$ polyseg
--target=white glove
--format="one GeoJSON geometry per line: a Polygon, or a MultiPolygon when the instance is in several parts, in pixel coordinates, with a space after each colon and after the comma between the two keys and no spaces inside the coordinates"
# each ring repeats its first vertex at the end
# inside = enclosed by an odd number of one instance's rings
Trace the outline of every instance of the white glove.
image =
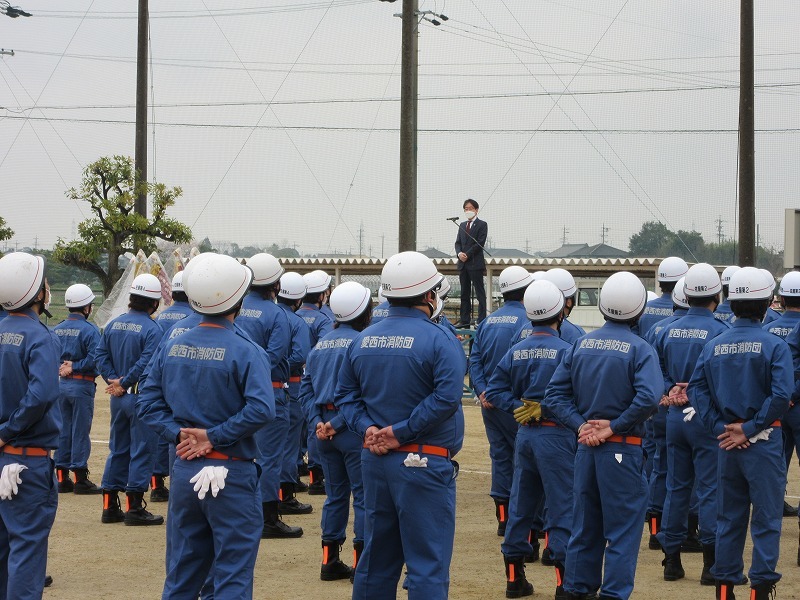
{"type": "Polygon", "coordinates": [[[773,430],[772,428],[768,428],[761,431],[749,439],[750,443],[755,443],[760,440],[764,440],[765,441],[769,439],[769,435],[773,430]]]}
{"type": "Polygon", "coordinates": [[[193,489],[198,493],[198,497],[201,501],[205,498],[210,487],[213,498],[217,496],[220,490],[224,488],[225,484],[225,479],[228,472],[227,468],[220,466],[213,467],[211,466],[205,466],[195,476],[190,479],[190,482],[195,484],[193,489]]]}
{"type": "Polygon", "coordinates": [[[414,467],[427,468],[428,457],[420,458],[419,454],[409,453],[404,462],[405,467],[414,467]]]}
{"type": "Polygon", "coordinates": [[[682,411],[685,415],[683,419],[684,422],[688,422],[692,420],[696,413],[696,409],[694,407],[690,406],[689,406],[682,411]]]}
{"type": "Polygon", "coordinates": [[[18,463],[5,465],[0,476],[0,500],[11,500],[18,492],[18,487],[22,482],[20,475],[21,471],[27,469],[28,467],[18,463]]]}

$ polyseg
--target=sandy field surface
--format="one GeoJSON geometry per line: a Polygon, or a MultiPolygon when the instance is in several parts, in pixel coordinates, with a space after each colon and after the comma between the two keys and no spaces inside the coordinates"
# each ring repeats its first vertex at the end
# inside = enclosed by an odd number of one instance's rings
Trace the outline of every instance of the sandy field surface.
{"type": "MultiPolygon", "coordinates": [[[[57,517],[50,538],[48,571],[55,579],[54,585],[45,592],[45,599],[160,599],[164,576],[165,527],[127,527],[122,524],[101,524],[102,496],[80,496],[60,493],[57,517]]],[[[490,482],[488,448],[479,409],[470,404],[465,406],[467,433],[463,451],[456,457],[461,466],[458,482],[456,539],[451,571],[450,597],[456,599],[504,598],[505,578],[492,501],[488,494],[490,482]]],[[[324,597],[328,600],[350,599],[351,587],[349,581],[325,582],[319,581],[320,545],[320,515],[324,497],[299,494],[300,499],[315,506],[312,515],[286,516],[289,524],[302,526],[305,531],[303,538],[287,540],[262,540],[255,573],[255,598],[277,598],[284,600],[324,597]]],[[[673,599],[714,598],[714,588],[699,586],[702,559],[700,554],[683,555],[687,578],[669,584],[662,579],[661,553],[647,549],[643,525],[643,543],[640,550],[634,599],[673,599]]],[[[783,519],[784,532],[779,569],[784,575],[778,590],[779,599],[800,598],[800,567],[796,566],[798,531],[797,519],[783,519]]],[[[109,425],[108,397],[99,392],[92,432],[91,479],[99,485],[106,457],[109,425]]],[[[552,598],[555,587],[554,569],[537,563],[528,566],[528,577],[536,586],[535,598],[552,598]]],[[[790,473],[789,493],[796,504],[800,485],[795,462],[790,473]]],[[[149,509],[156,514],[165,514],[167,504],[150,504],[149,509]]],[[[345,561],[350,562],[352,545],[349,539],[343,551],[345,561]]],[[[748,538],[745,562],[748,566],[752,546],[748,538]]],[[[749,590],[738,588],[739,596],[749,597],[749,590]]]]}

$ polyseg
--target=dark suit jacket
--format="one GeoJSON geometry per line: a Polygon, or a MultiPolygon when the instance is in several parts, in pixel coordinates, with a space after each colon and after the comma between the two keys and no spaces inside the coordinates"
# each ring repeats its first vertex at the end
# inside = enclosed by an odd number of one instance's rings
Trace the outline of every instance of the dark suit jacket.
{"type": "Polygon", "coordinates": [[[466,222],[460,223],[457,238],[455,244],[456,253],[464,252],[469,257],[465,263],[458,259],[457,266],[459,270],[466,268],[470,271],[476,270],[485,271],[485,262],[484,253],[481,246],[485,246],[488,232],[488,224],[477,217],[473,220],[469,236],[466,231],[466,222]]]}

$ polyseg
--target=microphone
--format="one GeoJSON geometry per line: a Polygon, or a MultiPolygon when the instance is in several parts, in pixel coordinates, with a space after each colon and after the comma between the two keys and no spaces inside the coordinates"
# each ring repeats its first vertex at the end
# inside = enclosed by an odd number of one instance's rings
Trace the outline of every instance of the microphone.
{"type": "Polygon", "coordinates": [[[452,218],[448,218],[445,220],[451,221],[455,223],[459,221],[459,217],[450,217],[452,218]]]}

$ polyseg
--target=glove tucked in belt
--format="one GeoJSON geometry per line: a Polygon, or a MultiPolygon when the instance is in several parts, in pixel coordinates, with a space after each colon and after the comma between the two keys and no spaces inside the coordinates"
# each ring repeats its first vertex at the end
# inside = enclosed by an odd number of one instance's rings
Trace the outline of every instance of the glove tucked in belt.
{"type": "Polygon", "coordinates": [[[522,404],[524,405],[514,410],[513,414],[516,421],[521,424],[525,424],[532,420],[540,420],[542,416],[541,404],[537,401],[521,398],[522,404]]]}
{"type": "Polygon", "coordinates": [[[190,479],[190,483],[194,483],[194,491],[198,493],[198,498],[203,501],[210,487],[213,498],[217,497],[218,493],[225,487],[225,480],[228,470],[225,466],[205,466],[197,474],[190,479]]]}
{"type": "Polygon", "coordinates": [[[4,466],[0,478],[0,500],[11,500],[18,492],[18,487],[22,482],[20,475],[21,471],[27,469],[27,466],[17,463],[14,463],[4,466]]]}

